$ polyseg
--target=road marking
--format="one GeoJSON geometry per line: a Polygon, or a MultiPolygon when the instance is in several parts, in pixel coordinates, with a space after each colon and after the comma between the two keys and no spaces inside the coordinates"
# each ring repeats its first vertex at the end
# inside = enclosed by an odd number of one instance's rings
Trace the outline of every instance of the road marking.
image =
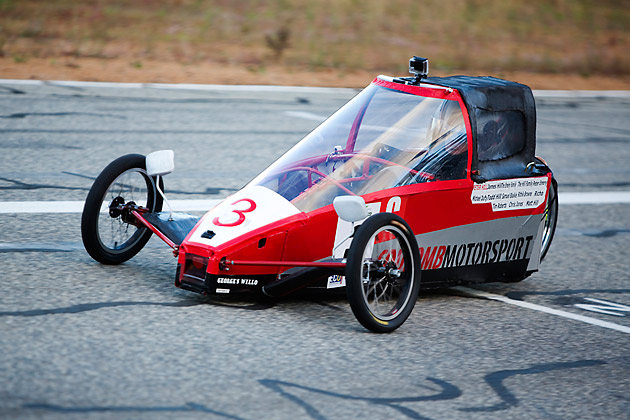
{"type": "Polygon", "coordinates": [[[71,243],[39,242],[18,243],[16,242],[2,242],[0,245],[0,253],[13,252],[69,252],[84,248],[80,242],[71,243]]]}
{"type": "MultiPolygon", "coordinates": [[[[83,211],[84,201],[14,201],[12,202],[0,202],[0,214],[31,213],[80,213],[83,211]]],[[[208,211],[221,201],[220,199],[214,199],[210,200],[168,200],[174,211],[208,211]]]]}
{"type": "Polygon", "coordinates": [[[604,191],[602,192],[581,192],[559,193],[559,204],[563,205],[584,204],[617,204],[630,203],[630,191],[604,191]]]}
{"type": "Polygon", "coordinates": [[[606,314],[616,316],[625,316],[624,312],[630,313],[630,307],[622,304],[591,298],[584,298],[584,300],[594,303],[588,304],[584,303],[580,304],[575,304],[574,306],[584,310],[606,314]]]}
{"type": "Polygon", "coordinates": [[[574,99],[599,98],[630,98],[630,90],[532,90],[533,95],[537,98],[564,98],[562,99],[570,98],[574,99]]]}
{"type": "Polygon", "coordinates": [[[486,292],[461,286],[452,288],[454,290],[476,297],[503,302],[509,304],[550,314],[566,318],[575,320],[589,324],[630,334],[630,327],[628,327],[605,321],[580,315],[535,304],[518,300],[511,299],[505,296],[486,292]]]}
{"type": "Polygon", "coordinates": [[[291,117],[299,118],[308,120],[313,121],[320,122],[324,121],[327,117],[327,116],[320,115],[309,112],[297,111],[285,111],[284,114],[291,117]]]}
{"type": "Polygon", "coordinates": [[[191,90],[241,92],[277,92],[300,93],[356,93],[361,89],[349,88],[340,88],[296,86],[256,85],[228,85],[206,84],[171,84],[149,83],[127,83],[105,82],[73,81],[60,81],[52,80],[48,81],[38,80],[0,79],[0,84],[42,86],[46,85],[51,86],[84,87],[82,88],[111,88],[134,89],[150,88],[172,90],[191,90]]]}
{"type": "MultiPolygon", "coordinates": [[[[6,201],[0,203],[0,214],[39,213],[81,213],[84,205],[84,201],[6,201]]],[[[595,204],[621,204],[630,203],[630,192],[622,191],[613,191],[609,192],[595,192],[559,193],[559,204],[564,205],[595,204]]],[[[172,206],[174,211],[207,211],[223,200],[219,199],[210,199],[208,200],[169,200],[172,206]]]]}
{"type": "MultiPolygon", "coordinates": [[[[185,90],[228,91],[263,92],[296,92],[309,93],[313,92],[325,93],[356,92],[361,89],[349,88],[337,88],[294,86],[260,85],[228,85],[206,84],[170,84],[148,83],[127,83],[105,82],[73,81],[40,80],[20,79],[0,79],[0,84],[27,85],[52,85],[77,87],[118,88],[138,89],[147,88],[185,90]]],[[[572,98],[576,99],[591,98],[630,98],[630,90],[533,90],[533,95],[537,98],[572,98]]]]}

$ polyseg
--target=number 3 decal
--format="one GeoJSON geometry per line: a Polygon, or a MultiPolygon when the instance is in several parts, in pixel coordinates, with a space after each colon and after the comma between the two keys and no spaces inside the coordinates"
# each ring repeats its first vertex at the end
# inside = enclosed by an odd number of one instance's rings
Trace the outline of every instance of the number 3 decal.
{"type": "Polygon", "coordinates": [[[241,224],[245,221],[246,217],[244,213],[251,212],[257,208],[256,203],[251,199],[245,198],[236,201],[230,205],[233,206],[241,202],[245,202],[249,203],[249,208],[241,210],[237,209],[233,209],[231,213],[235,213],[238,215],[238,219],[236,221],[228,223],[222,223],[219,219],[219,217],[215,217],[213,220],[213,224],[224,227],[232,227],[237,226],[241,224]]]}

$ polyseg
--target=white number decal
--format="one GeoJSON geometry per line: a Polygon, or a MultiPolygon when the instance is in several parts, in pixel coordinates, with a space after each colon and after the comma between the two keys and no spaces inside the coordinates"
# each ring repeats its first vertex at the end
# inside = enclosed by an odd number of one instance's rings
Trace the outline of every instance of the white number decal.
{"type": "Polygon", "coordinates": [[[386,212],[390,212],[391,213],[399,211],[401,207],[401,198],[398,196],[393,196],[395,197],[391,197],[387,204],[386,208],[386,212]]]}
{"type": "Polygon", "coordinates": [[[213,222],[216,226],[231,227],[237,226],[243,223],[246,218],[245,214],[252,211],[256,209],[256,204],[253,200],[246,198],[238,200],[231,204],[235,205],[241,202],[245,202],[249,204],[248,208],[242,210],[236,209],[232,210],[232,212],[238,215],[238,219],[236,221],[229,223],[224,223],[219,220],[219,217],[214,217],[213,222]]]}

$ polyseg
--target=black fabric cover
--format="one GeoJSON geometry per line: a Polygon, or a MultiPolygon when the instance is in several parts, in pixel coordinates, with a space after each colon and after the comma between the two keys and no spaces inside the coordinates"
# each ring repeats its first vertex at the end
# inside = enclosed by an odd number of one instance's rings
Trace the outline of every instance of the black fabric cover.
{"type": "Polygon", "coordinates": [[[422,84],[432,84],[452,88],[459,91],[467,108],[470,118],[474,145],[473,154],[472,171],[478,171],[478,175],[473,175],[473,179],[478,182],[494,179],[524,177],[533,175],[526,170],[528,164],[535,160],[536,130],[536,113],[534,97],[529,87],[518,83],[492,77],[450,76],[448,77],[430,77],[422,80],[422,84]],[[485,143],[483,128],[479,116],[484,114],[484,111],[496,112],[507,111],[516,111],[522,113],[524,124],[519,124],[511,128],[520,128],[521,133],[512,133],[511,138],[523,143],[522,150],[510,156],[497,155],[496,159],[480,161],[477,156],[479,142],[485,143]]]}

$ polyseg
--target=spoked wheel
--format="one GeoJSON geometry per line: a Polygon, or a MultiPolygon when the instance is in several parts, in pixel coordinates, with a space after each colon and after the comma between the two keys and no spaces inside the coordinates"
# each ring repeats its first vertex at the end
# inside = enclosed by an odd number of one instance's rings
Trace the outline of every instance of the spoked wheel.
{"type": "Polygon", "coordinates": [[[139,227],[134,224],[134,218],[129,211],[119,209],[120,205],[131,204],[147,208],[151,212],[161,211],[162,205],[162,198],[156,190],[155,178],[147,175],[145,167],[145,156],[137,154],[129,154],[116,159],[106,167],[96,179],[87,197],[82,216],[81,229],[83,242],[86,250],[95,260],[105,264],[119,264],[128,260],[138,253],[148,241],[152,232],[144,227],[139,227]]]}
{"type": "Polygon", "coordinates": [[[392,332],[403,324],[412,311],[418,296],[420,284],[420,258],[416,239],[406,222],[398,216],[390,213],[379,213],[369,218],[358,228],[349,250],[346,269],[347,295],[352,311],[359,322],[368,329],[376,333],[392,332]]]}
{"type": "Polygon", "coordinates": [[[544,212],[542,240],[541,255],[540,260],[543,260],[551,244],[556,228],[558,213],[558,206],[557,185],[554,179],[552,181],[546,207],[544,212]]]}

